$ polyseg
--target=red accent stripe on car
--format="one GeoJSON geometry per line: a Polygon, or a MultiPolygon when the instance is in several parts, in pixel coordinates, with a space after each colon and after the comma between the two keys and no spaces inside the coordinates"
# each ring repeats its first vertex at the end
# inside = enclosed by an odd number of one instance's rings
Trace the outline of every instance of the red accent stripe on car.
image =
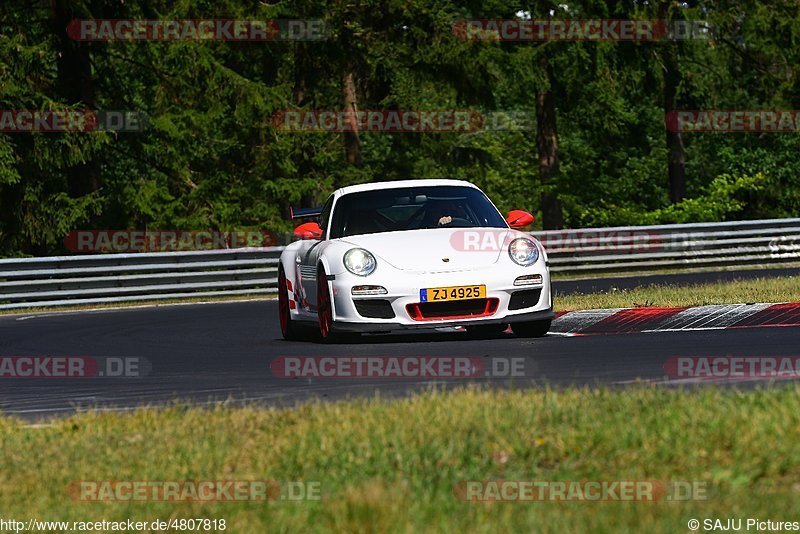
{"type": "Polygon", "coordinates": [[[466,319],[490,316],[496,313],[499,303],[499,299],[495,298],[488,298],[486,299],[473,299],[462,301],[453,301],[418,303],[407,304],[406,309],[411,319],[417,321],[426,321],[449,320],[466,319]],[[459,307],[457,303],[463,303],[459,307]],[[448,310],[451,306],[453,310],[448,310]],[[476,301],[485,301],[480,303],[476,301]]]}

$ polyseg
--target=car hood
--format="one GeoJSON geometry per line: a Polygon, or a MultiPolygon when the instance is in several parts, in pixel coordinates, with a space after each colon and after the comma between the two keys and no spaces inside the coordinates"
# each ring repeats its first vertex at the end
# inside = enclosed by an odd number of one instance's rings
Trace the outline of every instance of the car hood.
{"type": "Polygon", "coordinates": [[[365,249],[375,255],[379,262],[384,261],[398,269],[412,271],[442,271],[465,270],[489,266],[496,263],[501,253],[507,251],[509,241],[514,237],[511,230],[499,228],[440,228],[359,235],[341,238],[341,242],[365,249]]]}

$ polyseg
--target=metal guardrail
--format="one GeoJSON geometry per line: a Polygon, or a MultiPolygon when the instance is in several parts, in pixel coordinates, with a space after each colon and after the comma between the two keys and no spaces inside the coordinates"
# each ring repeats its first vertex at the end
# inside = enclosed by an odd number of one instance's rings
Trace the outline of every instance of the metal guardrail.
{"type": "Polygon", "coordinates": [[[588,273],[645,271],[655,269],[668,270],[711,267],[727,267],[796,262],[800,261],[800,219],[775,219],[718,223],[704,223],[550,231],[533,233],[544,245],[549,255],[552,272],[588,273]]]}
{"type": "Polygon", "coordinates": [[[179,252],[85,255],[0,260],[0,309],[10,309],[88,304],[116,303],[170,299],[179,299],[231,295],[254,295],[276,293],[278,259],[283,247],[179,252]]]}
{"type": "MultiPolygon", "coordinates": [[[[237,295],[263,295],[276,293],[278,258],[284,247],[178,252],[83,255],[35,258],[0,259],[0,309],[115,303],[237,295]]],[[[594,276],[607,272],[640,272],[650,270],[675,270],[704,267],[723,267],[800,262],[800,218],[733,222],[621,227],[533,232],[548,252],[552,272],[594,276]]]]}

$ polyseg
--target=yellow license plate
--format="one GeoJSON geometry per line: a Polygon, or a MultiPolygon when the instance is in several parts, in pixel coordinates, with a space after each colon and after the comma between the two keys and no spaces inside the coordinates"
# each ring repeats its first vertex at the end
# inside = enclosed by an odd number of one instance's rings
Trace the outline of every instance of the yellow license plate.
{"type": "Polygon", "coordinates": [[[420,302],[426,302],[448,301],[484,298],[486,298],[486,285],[474,285],[472,286],[458,286],[444,287],[426,288],[420,290],[420,302]]]}

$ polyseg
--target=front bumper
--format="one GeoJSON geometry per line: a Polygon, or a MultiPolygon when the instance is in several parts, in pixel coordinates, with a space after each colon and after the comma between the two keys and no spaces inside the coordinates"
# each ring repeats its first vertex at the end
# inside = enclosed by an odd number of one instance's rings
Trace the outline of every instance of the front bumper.
{"type": "Polygon", "coordinates": [[[361,333],[378,332],[393,330],[424,329],[439,328],[445,326],[449,327],[477,325],[508,324],[514,322],[527,322],[554,319],[555,314],[551,308],[543,310],[516,314],[502,318],[488,317],[470,320],[438,321],[417,322],[413,324],[394,322],[369,323],[337,321],[333,323],[333,330],[337,332],[357,332],[361,333]]]}
{"type": "Polygon", "coordinates": [[[379,276],[359,277],[345,273],[339,273],[330,281],[334,304],[333,330],[357,332],[376,332],[400,329],[434,328],[446,326],[464,326],[480,324],[498,324],[553,319],[551,286],[548,268],[543,260],[530,267],[504,267],[493,266],[481,268],[438,272],[410,272],[394,270],[379,276]],[[421,320],[410,315],[408,307],[420,302],[420,289],[434,287],[469,286],[479,284],[486,285],[486,299],[497,299],[497,309],[489,315],[470,317],[440,317],[421,320]],[[364,317],[358,313],[354,299],[359,301],[380,300],[388,301],[395,315],[391,318],[364,317]],[[519,309],[509,309],[512,293],[540,289],[538,301],[529,306],[519,309]],[[388,294],[364,296],[352,296],[351,291],[355,285],[375,285],[385,287],[388,294]],[[542,276],[542,284],[515,286],[514,282],[519,276],[538,274],[542,276]]]}

